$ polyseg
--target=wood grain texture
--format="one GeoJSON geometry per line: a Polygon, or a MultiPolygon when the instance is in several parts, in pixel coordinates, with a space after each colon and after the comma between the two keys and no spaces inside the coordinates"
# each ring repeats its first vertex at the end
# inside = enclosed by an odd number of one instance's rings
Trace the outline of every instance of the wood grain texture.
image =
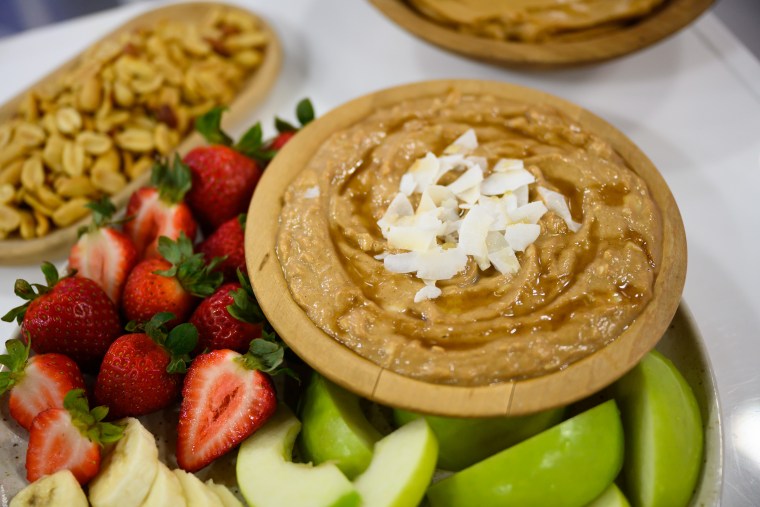
{"type": "Polygon", "coordinates": [[[261,307],[274,327],[296,354],[325,376],[353,392],[381,403],[407,409],[443,415],[474,417],[526,414],[571,403],[599,390],[620,377],[637,363],[662,337],[678,307],[685,279],[686,267],[686,242],[682,220],[674,199],[661,175],[649,160],[627,137],[603,120],[574,104],[537,90],[499,82],[471,80],[439,80],[411,84],[384,90],[355,99],[335,109],[307,126],[278,154],[259,183],[250,207],[245,240],[247,266],[261,307]],[[655,282],[653,299],[624,333],[597,352],[557,372],[533,379],[476,387],[446,386],[419,381],[384,369],[351,351],[317,327],[291,297],[275,248],[283,195],[290,183],[329,136],[348,127],[378,109],[408,99],[446,94],[454,89],[469,94],[487,94],[534,104],[549,104],[576,120],[589,132],[609,141],[627,164],[645,180],[662,214],[663,226],[663,253],[659,272],[655,282]]]}
{"type": "Polygon", "coordinates": [[[462,33],[452,28],[436,23],[418,12],[404,0],[369,0],[372,4],[391,20],[414,35],[447,50],[480,60],[511,67],[548,68],[589,64],[616,58],[642,49],[675,33],[693,21],[713,4],[715,0],[669,0],[653,13],[639,21],[622,29],[601,33],[596,37],[582,40],[536,43],[512,42],[486,38],[462,33]]]}
{"type": "MultiPolygon", "coordinates": [[[[200,21],[213,9],[222,7],[257,19],[270,40],[265,51],[263,62],[244,82],[238,94],[224,117],[223,126],[230,131],[248,119],[252,109],[264,100],[279,74],[282,60],[281,45],[272,27],[254,13],[228,4],[212,2],[196,2],[170,5],[146,12],[130,20],[94,43],[93,46],[118,37],[122,34],[138,27],[151,25],[161,20],[190,21],[200,21]]],[[[0,261],[6,264],[15,263],[28,263],[63,254],[75,242],[78,228],[90,221],[88,217],[71,226],[57,229],[44,237],[27,240],[17,238],[0,240],[0,261]]],[[[10,118],[16,113],[25,94],[51,80],[56,80],[77,65],[85,50],[46,75],[0,107],[0,124],[10,118]]],[[[136,189],[147,184],[150,178],[149,170],[110,198],[118,208],[123,207],[136,189]]],[[[181,155],[204,143],[202,136],[193,131],[173,150],[181,155]]]]}

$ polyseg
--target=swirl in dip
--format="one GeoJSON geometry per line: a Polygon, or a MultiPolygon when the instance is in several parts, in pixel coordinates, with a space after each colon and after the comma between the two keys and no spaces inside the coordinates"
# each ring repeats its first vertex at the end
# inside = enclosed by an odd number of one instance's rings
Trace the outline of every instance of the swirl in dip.
{"type": "MultiPolygon", "coordinates": [[[[452,94],[411,100],[378,111],[328,139],[290,185],[284,197],[276,250],[292,296],[318,327],[356,353],[396,373],[429,382],[472,386],[539,376],[559,370],[605,346],[625,330],[650,301],[661,257],[661,216],[643,180],[630,169],[607,141],[586,132],[576,123],[549,106],[530,106],[510,99],[452,94]],[[470,258],[465,269],[450,279],[437,282],[442,295],[415,303],[415,296],[425,283],[412,274],[391,273],[377,257],[391,251],[377,223],[398,191],[401,178],[415,161],[430,152],[438,155],[467,129],[475,130],[479,143],[473,154],[494,163],[497,159],[521,159],[537,181],[529,186],[530,201],[540,200],[536,189],[542,187],[559,192],[567,198],[573,220],[582,226],[575,232],[552,210],[541,216],[539,238],[518,255],[520,266],[516,273],[504,275],[492,267],[484,271],[470,258]]],[[[409,197],[416,208],[419,193],[409,197]]]]}

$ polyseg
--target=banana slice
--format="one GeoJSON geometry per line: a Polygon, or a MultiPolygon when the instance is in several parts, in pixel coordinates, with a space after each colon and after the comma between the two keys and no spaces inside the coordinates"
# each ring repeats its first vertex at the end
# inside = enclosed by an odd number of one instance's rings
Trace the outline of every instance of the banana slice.
{"type": "Polygon", "coordinates": [[[203,484],[195,475],[180,469],[175,469],[173,472],[178,478],[182,486],[183,492],[187,503],[187,507],[224,507],[221,499],[203,484]]]}
{"type": "Polygon", "coordinates": [[[224,484],[215,484],[211,478],[205,484],[210,490],[218,496],[222,503],[223,507],[244,507],[243,505],[224,484]]]}
{"type": "Polygon", "coordinates": [[[128,418],[121,421],[126,423],[124,435],[117,443],[111,453],[107,455],[101,466],[100,472],[91,482],[89,486],[89,499],[93,507],[139,507],[147,497],[155,478],[158,467],[158,450],[153,436],[136,418],[128,418]]]}
{"type": "Polygon", "coordinates": [[[88,507],[87,499],[77,480],[69,470],[65,469],[41,478],[22,489],[11,501],[9,507],[54,507],[58,506],[77,507],[88,507]]]}
{"type": "Polygon", "coordinates": [[[186,507],[186,501],[184,496],[182,487],[177,476],[163,463],[159,462],[156,475],[147,497],[141,507],[164,507],[168,506],[177,507],[186,507]]]}

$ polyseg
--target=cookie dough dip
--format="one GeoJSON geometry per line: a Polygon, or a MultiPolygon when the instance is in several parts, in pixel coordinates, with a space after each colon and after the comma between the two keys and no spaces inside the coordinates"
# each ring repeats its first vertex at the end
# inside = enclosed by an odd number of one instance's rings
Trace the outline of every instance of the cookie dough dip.
{"type": "Polygon", "coordinates": [[[581,40],[623,28],[627,25],[650,14],[666,0],[410,0],[410,4],[425,16],[438,23],[453,27],[462,32],[488,38],[520,42],[546,42],[556,40],[581,40]]]}
{"type": "Polygon", "coordinates": [[[454,93],[411,99],[380,109],[327,138],[286,190],[275,247],[292,297],[318,327],[354,352],[392,372],[431,383],[475,386],[536,377],[558,371],[606,346],[625,330],[651,301],[662,255],[662,218],[644,181],[627,165],[607,141],[589,133],[555,108],[485,95],[454,93]]]}

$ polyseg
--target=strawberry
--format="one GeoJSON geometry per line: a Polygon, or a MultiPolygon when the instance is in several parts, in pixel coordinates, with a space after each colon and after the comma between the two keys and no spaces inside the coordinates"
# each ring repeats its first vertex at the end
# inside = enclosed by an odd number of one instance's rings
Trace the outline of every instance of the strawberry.
{"type": "Polygon", "coordinates": [[[262,173],[258,164],[249,156],[261,147],[262,141],[261,125],[257,124],[248,131],[234,147],[232,139],[222,131],[220,125],[223,109],[216,108],[196,120],[196,128],[212,145],[195,148],[184,157],[184,163],[188,165],[192,172],[192,187],[187,195],[187,202],[206,231],[212,231],[225,222],[246,211],[255,188],[262,173]]]}
{"type": "Polygon", "coordinates": [[[157,250],[159,236],[164,236],[176,240],[183,231],[189,238],[196,238],[197,224],[188,206],[182,201],[191,186],[191,174],[189,168],[183,164],[177,155],[171,165],[166,160],[153,165],[151,176],[151,187],[143,187],[133,193],[128,203],[126,214],[133,219],[125,224],[125,232],[133,241],[140,259],[160,257],[157,250]]]}
{"type": "Polygon", "coordinates": [[[278,117],[275,118],[275,127],[278,133],[276,137],[267,144],[268,154],[272,157],[288,143],[296,133],[313,120],[315,116],[314,109],[309,99],[306,98],[299,101],[296,107],[296,116],[299,122],[299,126],[296,126],[278,117]]]}
{"type": "Polygon", "coordinates": [[[170,324],[172,326],[187,320],[200,298],[211,296],[223,281],[223,274],[214,270],[222,259],[216,258],[209,263],[205,263],[203,254],[193,252],[193,245],[188,237],[182,233],[176,242],[166,237],[159,238],[158,249],[163,258],[142,261],[131,271],[125,286],[122,301],[122,310],[127,320],[143,323],[151,319],[158,312],[172,312],[177,317],[170,324]]]}
{"type": "Polygon", "coordinates": [[[7,313],[2,319],[7,322],[15,320],[21,324],[22,335],[30,338],[32,348],[37,354],[52,353],[61,353],[73,359],[83,371],[90,371],[96,369],[109,346],[122,332],[117,310],[110,298],[97,283],[87,278],[69,276],[59,280],[58,271],[52,263],[44,262],[41,267],[46,279],[47,285],[29,283],[19,278],[15,284],[15,294],[28,301],[7,313]]]}
{"type": "Polygon", "coordinates": [[[42,477],[64,469],[70,470],[80,484],[84,485],[97,474],[100,468],[101,450],[102,445],[115,442],[122,436],[123,428],[118,425],[102,422],[108,412],[108,408],[101,406],[90,410],[83,389],[74,389],[67,393],[63,401],[63,408],[49,408],[35,417],[30,428],[26,460],[27,479],[32,482],[42,477]]]}
{"type": "Polygon", "coordinates": [[[84,382],[81,372],[74,361],[62,354],[50,353],[29,357],[30,341],[25,345],[20,340],[12,339],[6,342],[7,354],[0,355],[0,363],[8,370],[0,372],[0,395],[9,390],[9,414],[24,428],[28,431],[35,416],[48,408],[62,408],[65,394],[72,389],[84,388],[84,382]]]}
{"type": "Polygon", "coordinates": [[[247,214],[242,214],[225,222],[201,243],[198,247],[198,251],[204,254],[206,259],[212,259],[216,257],[226,257],[219,265],[218,269],[223,273],[225,281],[234,281],[238,279],[236,274],[239,269],[246,273],[246,265],[244,249],[244,233],[247,214]]]}
{"type": "MultiPolygon", "coordinates": [[[[170,313],[158,313],[144,325],[144,332],[123,335],[112,344],[104,358],[96,380],[94,394],[98,402],[109,407],[114,417],[135,416],[151,413],[168,406],[177,399],[182,385],[182,374],[185,373],[190,351],[195,347],[197,340],[197,332],[193,325],[188,323],[178,325],[168,333],[163,326],[175,317],[170,313]]],[[[139,331],[140,327],[133,322],[127,325],[127,331],[139,331]]]]}
{"type": "Polygon", "coordinates": [[[268,373],[275,373],[283,358],[284,351],[280,345],[263,339],[256,339],[251,342],[249,352],[243,355],[228,349],[215,350],[195,358],[185,378],[182,393],[176,454],[178,465],[188,472],[198,471],[234,448],[266,422],[276,409],[276,399],[273,385],[268,373]]]}
{"type": "Polygon", "coordinates": [[[111,218],[116,209],[112,202],[105,196],[101,201],[92,202],[87,205],[93,212],[93,220],[90,225],[80,228],[78,241],[72,248],[69,257],[69,268],[76,271],[76,275],[85,277],[94,281],[103,288],[114,303],[118,306],[127,276],[137,261],[137,250],[129,236],[113,227],[114,223],[111,218]]]}
{"type": "Polygon", "coordinates": [[[248,277],[238,270],[239,282],[233,282],[222,285],[212,296],[202,301],[191,316],[190,321],[197,329],[199,338],[196,353],[204,350],[229,349],[239,352],[244,353],[253,339],[261,337],[264,316],[256,301],[248,277]]]}

